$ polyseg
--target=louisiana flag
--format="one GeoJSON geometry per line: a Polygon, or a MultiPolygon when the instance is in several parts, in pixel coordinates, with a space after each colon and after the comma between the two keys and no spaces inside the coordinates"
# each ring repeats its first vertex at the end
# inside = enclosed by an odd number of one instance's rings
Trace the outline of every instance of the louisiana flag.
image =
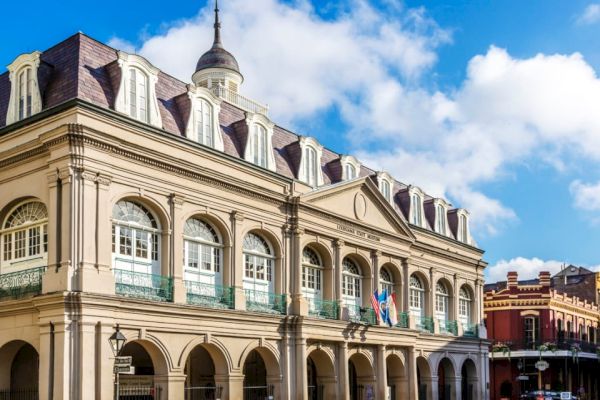
{"type": "Polygon", "coordinates": [[[394,326],[398,324],[397,316],[396,301],[396,297],[395,293],[392,293],[388,298],[388,308],[387,306],[388,314],[388,320],[386,321],[390,326],[394,326]]]}

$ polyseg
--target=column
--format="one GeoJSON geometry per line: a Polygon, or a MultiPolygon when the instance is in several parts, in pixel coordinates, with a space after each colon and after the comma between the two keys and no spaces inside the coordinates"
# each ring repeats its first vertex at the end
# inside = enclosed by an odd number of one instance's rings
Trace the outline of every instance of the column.
{"type": "Polygon", "coordinates": [[[230,216],[232,226],[233,246],[231,254],[230,276],[232,277],[231,285],[234,289],[234,305],[236,310],[246,310],[246,299],[243,287],[243,276],[244,272],[243,259],[243,228],[244,214],[237,211],[233,211],[230,216]]]}
{"type": "Polygon", "coordinates": [[[431,378],[425,379],[422,378],[427,385],[428,386],[427,390],[428,396],[428,398],[433,399],[437,399],[439,398],[438,383],[438,376],[432,374],[431,378]]]}
{"type": "Polygon", "coordinates": [[[296,346],[295,359],[296,363],[295,384],[295,395],[292,397],[297,400],[308,400],[308,391],[307,368],[307,344],[306,339],[301,337],[296,337],[296,346]]]}
{"type": "Polygon", "coordinates": [[[333,244],[334,244],[334,252],[333,273],[335,284],[335,289],[334,294],[335,298],[338,303],[340,311],[339,315],[339,319],[346,319],[348,313],[345,310],[342,298],[342,256],[344,244],[343,240],[335,240],[333,244]]]}
{"type": "Polygon", "coordinates": [[[377,250],[375,250],[371,252],[372,273],[373,277],[373,286],[371,291],[379,290],[380,288],[380,280],[379,271],[380,267],[379,263],[380,257],[381,259],[382,252],[377,250]]]}
{"type": "Polygon", "coordinates": [[[238,369],[237,371],[233,371],[228,375],[215,375],[215,383],[217,387],[222,387],[221,400],[243,400],[243,389],[244,375],[238,369]]]}
{"type": "Polygon", "coordinates": [[[185,382],[186,378],[185,374],[180,371],[174,372],[165,375],[155,375],[154,380],[157,391],[159,391],[157,398],[167,400],[184,400],[185,396],[185,382]]]}
{"type": "Polygon", "coordinates": [[[96,329],[94,321],[78,321],[79,329],[79,360],[73,360],[71,368],[79,373],[79,387],[78,393],[81,399],[94,399],[96,392],[96,329]]]}
{"type": "Polygon", "coordinates": [[[407,364],[408,388],[408,400],[418,400],[418,392],[419,390],[417,376],[417,369],[415,349],[414,346],[410,346],[407,351],[406,364],[407,364]]]}
{"type": "Polygon", "coordinates": [[[386,353],[385,354],[386,349],[385,345],[378,345],[377,350],[377,374],[376,372],[377,379],[377,394],[376,399],[387,399],[387,386],[388,388],[387,376],[386,353]]]}
{"type": "Polygon", "coordinates": [[[114,355],[109,342],[110,337],[115,331],[114,322],[109,320],[99,322],[96,326],[96,348],[97,354],[95,366],[96,392],[96,399],[112,399],[114,392],[114,375],[113,371],[114,361],[114,355]]]}
{"type": "Polygon", "coordinates": [[[300,316],[304,316],[308,315],[308,302],[304,297],[302,291],[302,235],[304,234],[304,230],[300,228],[296,228],[293,230],[290,268],[292,277],[292,283],[293,287],[292,294],[292,314],[300,316]]]}
{"type": "Polygon", "coordinates": [[[462,398],[462,378],[459,372],[451,382],[453,389],[454,395],[452,398],[457,400],[461,400],[462,398]]]}
{"type": "Polygon", "coordinates": [[[48,267],[42,279],[42,293],[48,293],[60,290],[59,282],[55,282],[54,278],[58,267],[60,252],[59,248],[60,244],[59,226],[60,210],[59,206],[60,198],[60,184],[58,174],[54,172],[47,175],[48,188],[49,192],[47,209],[48,213],[48,267]]]}
{"type": "Polygon", "coordinates": [[[71,323],[64,321],[60,321],[54,324],[54,333],[53,348],[54,352],[53,363],[53,399],[67,400],[71,399],[71,367],[70,363],[72,358],[71,353],[70,339],[71,333],[71,323]]]}
{"type": "Polygon", "coordinates": [[[173,281],[173,299],[174,303],[187,303],[186,292],[186,288],[184,282],[184,262],[183,258],[184,248],[183,233],[185,221],[183,221],[182,208],[184,202],[184,198],[173,193],[170,197],[171,225],[171,231],[170,246],[172,250],[170,253],[170,262],[171,270],[169,271],[173,281]]]}
{"type": "Polygon", "coordinates": [[[53,370],[52,367],[54,360],[53,331],[53,327],[48,323],[40,324],[40,336],[39,359],[39,400],[49,400],[52,398],[53,390],[53,384],[54,378],[52,374],[53,370]]]}
{"type": "Polygon", "coordinates": [[[346,342],[340,342],[338,350],[339,354],[338,359],[339,381],[339,400],[349,400],[349,382],[348,359],[348,346],[346,342]]]}

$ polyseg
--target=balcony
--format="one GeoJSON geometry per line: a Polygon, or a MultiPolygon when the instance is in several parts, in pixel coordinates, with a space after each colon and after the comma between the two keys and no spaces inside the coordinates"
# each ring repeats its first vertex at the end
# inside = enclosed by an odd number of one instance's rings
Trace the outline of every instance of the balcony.
{"type": "Polygon", "coordinates": [[[165,302],[171,302],[173,299],[173,278],[164,276],[116,269],[114,270],[116,286],[115,290],[116,294],[127,297],[136,298],[146,300],[165,302]]]}
{"type": "Polygon", "coordinates": [[[254,113],[262,114],[266,116],[268,115],[269,106],[262,105],[223,86],[214,86],[211,90],[216,96],[246,111],[254,113]]]}
{"type": "Polygon", "coordinates": [[[317,318],[337,320],[339,315],[339,305],[337,301],[333,300],[333,301],[317,299],[308,298],[309,306],[309,311],[308,309],[309,316],[317,318]]]}
{"type": "Polygon", "coordinates": [[[39,267],[0,275],[0,300],[18,299],[32,295],[36,295],[41,293],[42,285],[42,277],[47,267],[39,267]]]}
{"type": "Polygon", "coordinates": [[[438,319],[439,333],[442,334],[458,336],[458,324],[456,321],[452,321],[440,319],[438,319]]]}
{"type": "Polygon", "coordinates": [[[276,314],[281,315],[286,314],[287,303],[285,294],[278,294],[250,289],[245,289],[246,303],[246,309],[250,311],[271,314],[276,314]]]}
{"type": "Polygon", "coordinates": [[[398,323],[394,326],[398,328],[402,328],[406,329],[409,328],[409,314],[406,312],[400,312],[398,315],[398,323]]]}
{"type": "Polygon", "coordinates": [[[358,306],[356,305],[347,305],[348,312],[348,316],[350,321],[356,323],[360,323],[370,325],[377,325],[377,318],[375,312],[372,308],[358,306]]]}
{"type": "Polygon", "coordinates": [[[464,337],[468,337],[477,338],[479,334],[478,330],[478,326],[475,324],[464,324],[462,325],[463,329],[463,335],[464,337]]]}
{"type": "Polygon", "coordinates": [[[433,317],[430,317],[422,316],[420,317],[415,317],[416,329],[421,331],[423,332],[434,333],[434,322],[433,317]]]}
{"type": "Polygon", "coordinates": [[[232,287],[216,285],[198,282],[189,281],[185,281],[187,304],[196,305],[204,307],[219,309],[234,309],[234,295],[232,287]]]}
{"type": "Polygon", "coordinates": [[[558,341],[552,340],[537,340],[499,341],[495,341],[489,349],[494,357],[510,356],[510,355],[522,357],[576,357],[595,358],[600,357],[598,351],[600,344],[596,344],[591,342],[571,339],[563,339],[558,341]]]}

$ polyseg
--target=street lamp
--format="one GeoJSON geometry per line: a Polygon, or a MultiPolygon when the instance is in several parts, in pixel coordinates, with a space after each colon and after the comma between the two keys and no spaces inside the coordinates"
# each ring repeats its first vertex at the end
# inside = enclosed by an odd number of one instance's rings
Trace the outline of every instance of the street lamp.
{"type": "MultiPolygon", "coordinates": [[[[121,333],[119,329],[119,325],[117,324],[115,332],[110,336],[109,341],[112,350],[115,357],[115,363],[116,365],[116,359],[119,355],[124,346],[126,341],[126,337],[121,333]]],[[[119,399],[119,372],[115,365],[114,368],[115,381],[114,395],[114,399],[117,400],[119,399]]]]}

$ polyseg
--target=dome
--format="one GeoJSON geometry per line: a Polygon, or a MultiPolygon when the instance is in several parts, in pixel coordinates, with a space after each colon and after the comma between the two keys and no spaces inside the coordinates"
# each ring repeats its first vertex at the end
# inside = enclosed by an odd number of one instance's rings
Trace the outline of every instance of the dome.
{"type": "Polygon", "coordinates": [[[197,63],[196,72],[210,68],[224,68],[232,70],[238,73],[240,73],[238,62],[233,55],[222,47],[219,43],[215,43],[212,48],[201,56],[197,63]]]}

